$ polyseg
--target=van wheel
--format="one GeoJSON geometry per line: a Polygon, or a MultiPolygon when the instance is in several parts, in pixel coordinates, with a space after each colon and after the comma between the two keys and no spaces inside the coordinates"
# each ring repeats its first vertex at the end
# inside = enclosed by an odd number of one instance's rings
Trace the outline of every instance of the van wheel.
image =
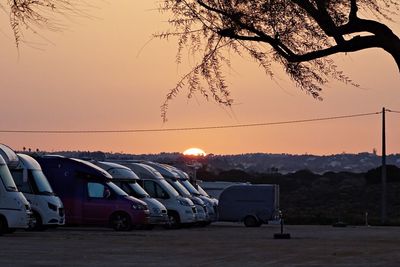
{"type": "Polygon", "coordinates": [[[169,214],[168,212],[168,217],[169,221],[165,226],[166,228],[171,229],[176,229],[180,227],[180,220],[179,215],[174,212],[170,212],[169,214]]]}
{"type": "Polygon", "coordinates": [[[47,228],[45,226],[44,228],[43,222],[39,213],[35,212],[33,212],[34,223],[28,228],[28,230],[33,231],[43,231],[47,228]]]}
{"type": "Polygon", "coordinates": [[[110,222],[111,227],[116,231],[130,231],[132,228],[132,226],[130,218],[128,214],[124,213],[119,213],[115,214],[111,217],[110,222]]]}
{"type": "Polygon", "coordinates": [[[2,235],[6,233],[8,233],[8,225],[6,219],[4,217],[0,217],[0,235],[2,235]]]}
{"type": "Polygon", "coordinates": [[[246,227],[259,227],[261,225],[258,219],[254,216],[249,215],[244,218],[244,223],[246,227]]]}

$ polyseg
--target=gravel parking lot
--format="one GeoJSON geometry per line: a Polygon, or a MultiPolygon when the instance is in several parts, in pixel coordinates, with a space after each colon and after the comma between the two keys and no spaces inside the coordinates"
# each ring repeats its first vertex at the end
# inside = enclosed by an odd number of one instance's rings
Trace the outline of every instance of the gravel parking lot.
{"type": "Polygon", "coordinates": [[[108,229],[98,228],[66,227],[40,232],[29,232],[21,231],[0,237],[0,266],[361,266],[400,266],[400,227],[354,227],[336,228],[329,226],[287,226],[286,230],[293,238],[289,240],[275,240],[272,235],[280,230],[278,225],[269,225],[258,228],[246,228],[240,224],[224,223],[216,223],[207,227],[166,230],[160,227],[150,231],[136,230],[129,232],[118,232],[108,229]]]}

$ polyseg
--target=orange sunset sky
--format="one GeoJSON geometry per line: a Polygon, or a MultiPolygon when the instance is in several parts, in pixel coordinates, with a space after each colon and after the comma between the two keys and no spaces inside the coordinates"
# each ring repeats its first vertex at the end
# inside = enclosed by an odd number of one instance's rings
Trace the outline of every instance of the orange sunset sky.
{"type": "MultiPolygon", "coordinates": [[[[274,67],[276,76],[274,80],[264,75],[263,71],[249,59],[230,55],[234,68],[225,72],[235,102],[231,110],[208,101],[199,96],[188,100],[184,90],[170,105],[167,123],[163,124],[159,108],[168,92],[194,61],[188,54],[182,66],[175,64],[176,40],[150,40],[152,35],[169,29],[167,14],[161,14],[156,10],[158,1],[119,0],[115,1],[101,1],[89,11],[93,19],[75,18],[66,24],[66,31],[54,33],[46,31],[40,32],[46,40],[36,37],[25,36],[32,43],[23,45],[17,51],[6,13],[0,13],[1,74],[0,85],[2,103],[1,108],[0,130],[110,130],[197,127],[272,122],[327,117],[380,111],[384,107],[400,111],[400,76],[397,67],[391,57],[383,51],[375,49],[334,57],[338,66],[347,72],[362,87],[358,88],[336,83],[329,84],[323,92],[324,102],[317,101],[294,86],[281,71],[279,66],[274,67]]],[[[370,152],[376,148],[380,154],[381,130],[381,115],[367,117],[299,124],[212,130],[147,133],[94,134],[66,135],[0,133],[0,141],[16,149],[28,148],[52,151],[61,150],[81,150],[134,153],[182,152],[189,147],[199,147],[208,153],[221,154],[233,154],[255,152],[304,154],[322,154],[370,152]]],[[[387,153],[400,153],[400,114],[388,113],[387,118],[387,153]]],[[[396,33],[400,34],[398,20],[390,25],[396,33]]]]}

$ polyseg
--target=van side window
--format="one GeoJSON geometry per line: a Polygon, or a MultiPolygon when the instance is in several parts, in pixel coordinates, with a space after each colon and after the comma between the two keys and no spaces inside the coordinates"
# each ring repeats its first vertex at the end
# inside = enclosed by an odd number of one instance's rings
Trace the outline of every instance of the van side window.
{"type": "Polygon", "coordinates": [[[105,188],[106,187],[102,184],[98,183],[89,182],[87,183],[88,191],[88,196],[91,198],[104,198],[105,188]]]}
{"type": "Polygon", "coordinates": [[[143,183],[143,187],[144,189],[151,197],[156,198],[157,198],[155,188],[155,183],[153,181],[145,180],[143,183]]]}
{"type": "Polygon", "coordinates": [[[13,170],[12,172],[12,175],[14,179],[14,181],[19,191],[23,193],[28,193],[32,194],[33,192],[28,181],[23,182],[23,170],[21,169],[17,170],[13,170]]]}
{"type": "Polygon", "coordinates": [[[156,192],[158,198],[164,199],[168,199],[169,197],[168,193],[159,185],[157,184],[155,184],[155,188],[156,192]]]}
{"type": "Polygon", "coordinates": [[[169,196],[163,189],[163,188],[153,181],[147,180],[145,180],[143,184],[144,189],[151,197],[156,198],[166,199],[170,197],[169,196]]]}

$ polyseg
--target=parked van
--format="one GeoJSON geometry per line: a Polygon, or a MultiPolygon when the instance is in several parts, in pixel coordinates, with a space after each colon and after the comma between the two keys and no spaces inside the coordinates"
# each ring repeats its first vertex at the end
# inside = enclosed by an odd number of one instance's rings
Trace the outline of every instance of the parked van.
{"type": "Polygon", "coordinates": [[[209,224],[210,221],[205,203],[202,199],[191,194],[181,183],[179,174],[170,168],[169,166],[153,162],[146,162],[148,161],[142,163],[152,167],[158,171],[165,178],[167,182],[171,184],[178,193],[182,196],[188,198],[193,202],[196,207],[196,220],[200,225],[204,225],[209,224]]]}
{"type": "Polygon", "coordinates": [[[210,222],[217,221],[218,219],[218,200],[210,196],[205,192],[201,192],[202,188],[198,186],[196,189],[196,185],[192,185],[189,180],[189,175],[185,172],[173,166],[163,164],[163,165],[172,170],[178,174],[180,183],[193,195],[201,199],[205,204],[207,209],[208,217],[210,222]]]}
{"type": "Polygon", "coordinates": [[[65,208],[66,223],[78,225],[97,225],[110,226],[118,231],[124,231],[131,230],[133,226],[147,224],[149,215],[147,204],[142,201],[127,195],[123,190],[111,182],[112,178],[110,174],[93,164],[82,160],[50,155],[35,158],[37,159],[55,192],[59,195],[64,204],[65,208]]]}
{"type": "MultiPolygon", "coordinates": [[[[10,153],[0,150],[0,220],[0,235],[6,233],[12,232],[16,229],[20,228],[24,229],[28,228],[31,222],[31,218],[32,214],[30,206],[28,202],[21,192],[19,192],[17,187],[7,166],[6,162],[15,162],[16,165],[18,161],[15,153],[10,153]],[[4,156],[6,160],[3,158],[4,156]]],[[[0,144],[0,148],[7,147],[0,144]]]]}
{"type": "Polygon", "coordinates": [[[250,227],[257,227],[264,223],[268,223],[269,220],[278,219],[276,218],[279,213],[279,185],[263,184],[254,185],[250,184],[245,184],[243,185],[233,185],[224,189],[220,195],[219,202],[219,221],[226,221],[237,222],[239,221],[244,222],[245,226],[250,227]]]}
{"type": "Polygon", "coordinates": [[[148,206],[150,214],[149,221],[149,225],[154,225],[159,224],[164,225],[168,223],[168,216],[166,207],[160,202],[154,198],[150,197],[150,195],[138,184],[139,178],[132,170],[125,166],[116,163],[92,161],[92,163],[107,171],[113,178],[112,181],[129,195],[139,199],[145,202],[148,206]]]}
{"type": "Polygon", "coordinates": [[[64,207],[59,197],[55,195],[51,187],[38,162],[30,156],[23,154],[17,154],[19,161],[18,166],[10,168],[11,173],[18,188],[24,195],[31,205],[33,214],[34,222],[31,226],[31,229],[36,230],[43,230],[50,226],[53,227],[65,224],[64,207]]]}
{"type": "Polygon", "coordinates": [[[155,198],[161,202],[167,209],[169,220],[169,226],[173,228],[179,227],[183,224],[191,224],[196,222],[196,207],[190,199],[180,196],[178,192],[168,183],[160,173],[153,168],[147,165],[139,163],[128,163],[126,162],[121,164],[129,168],[138,175],[140,179],[139,183],[151,197],[155,198]]]}

